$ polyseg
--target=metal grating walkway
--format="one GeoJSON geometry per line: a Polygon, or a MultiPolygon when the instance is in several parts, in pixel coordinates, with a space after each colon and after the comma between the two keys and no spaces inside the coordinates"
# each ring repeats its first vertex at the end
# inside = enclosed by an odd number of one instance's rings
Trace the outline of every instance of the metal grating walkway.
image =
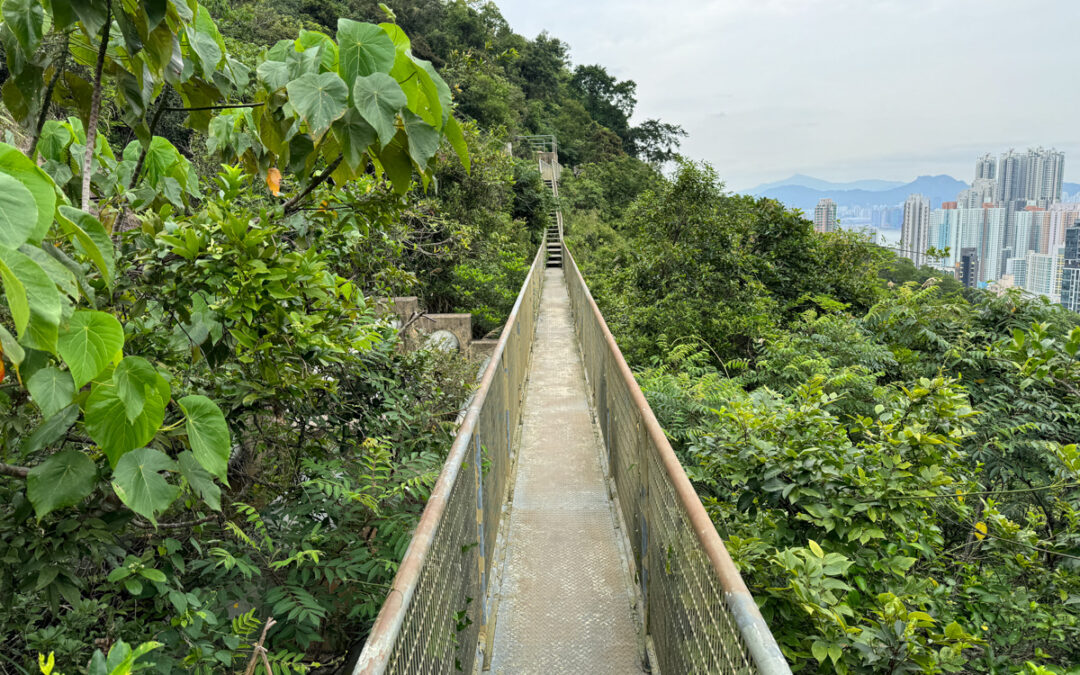
{"type": "Polygon", "coordinates": [[[604,446],[589,409],[586,383],[562,269],[547,267],[532,363],[525,393],[516,477],[505,547],[502,551],[502,568],[490,671],[500,675],[580,673],[624,675],[642,672],[642,649],[634,588],[624,553],[627,549],[607,489],[600,457],[604,446]]]}

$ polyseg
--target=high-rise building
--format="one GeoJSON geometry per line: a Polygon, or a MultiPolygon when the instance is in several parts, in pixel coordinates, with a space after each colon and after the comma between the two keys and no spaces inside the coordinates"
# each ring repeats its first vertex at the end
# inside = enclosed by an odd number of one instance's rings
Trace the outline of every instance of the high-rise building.
{"type": "Polygon", "coordinates": [[[837,225],[837,205],[830,199],[820,199],[815,209],[813,221],[815,232],[829,232],[835,230],[837,225]]]}
{"type": "Polygon", "coordinates": [[[1061,200],[1064,168],[1064,154],[1052,148],[1046,151],[1042,147],[1033,150],[1029,149],[1027,155],[1027,163],[1025,179],[1025,198],[1032,201],[1041,206],[1045,206],[1061,200]]]}
{"type": "Polygon", "coordinates": [[[996,177],[997,183],[996,198],[1001,203],[1008,203],[1022,198],[1026,183],[1026,177],[1027,157],[1014,150],[1010,150],[1000,156],[998,164],[996,177]]]}
{"type": "Polygon", "coordinates": [[[1080,220],[1080,203],[1061,203],[1052,205],[1048,208],[1046,224],[1044,230],[1043,239],[1046,245],[1045,252],[1051,252],[1065,244],[1065,231],[1080,220]]]}
{"type": "MultiPolygon", "coordinates": [[[[1064,154],[1052,148],[1048,150],[1039,147],[1021,153],[1011,150],[1000,156],[996,171],[996,201],[1004,205],[1017,201],[1031,201],[1043,207],[1061,200],[1064,169],[1064,154]]],[[[976,178],[983,177],[979,175],[984,157],[977,161],[976,178]]]]}
{"type": "Polygon", "coordinates": [[[994,180],[996,176],[996,161],[992,155],[988,153],[977,159],[976,163],[975,180],[984,179],[994,180]]]}
{"type": "Polygon", "coordinates": [[[1058,299],[1055,289],[1058,280],[1057,271],[1057,256],[1030,251],[1026,252],[1026,276],[1022,288],[1031,293],[1050,297],[1057,303],[1058,299]]]}
{"type": "Polygon", "coordinates": [[[1080,221],[1076,221],[1074,225],[1066,229],[1064,233],[1064,242],[1062,260],[1062,271],[1060,297],[1060,304],[1071,311],[1080,312],[1080,221]]]}
{"type": "Polygon", "coordinates": [[[938,261],[931,261],[937,263],[936,267],[952,269],[955,265],[959,251],[959,240],[960,232],[959,211],[957,202],[944,202],[941,208],[932,210],[928,238],[928,246],[943,250],[948,250],[948,254],[938,261]]]}
{"type": "Polygon", "coordinates": [[[956,277],[965,288],[973,288],[977,286],[977,282],[979,266],[979,261],[976,248],[972,247],[961,248],[956,265],[956,277]]]}
{"type": "Polygon", "coordinates": [[[916,267],[926,264],[930,221],[930,202],[926,197],[920,194],[912,194],[905,200],[900,244],[901,254],[911,260],[916,267]]]}

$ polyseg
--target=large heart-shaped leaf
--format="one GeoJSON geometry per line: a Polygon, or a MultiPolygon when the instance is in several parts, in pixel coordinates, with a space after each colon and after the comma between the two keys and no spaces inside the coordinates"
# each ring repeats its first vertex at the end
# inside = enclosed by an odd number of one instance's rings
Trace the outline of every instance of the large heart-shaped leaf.
{"type": "Polygon", "coordinates": [[[231,441],[228,427],[224,416],[219,407],[209,398],[199,395],[191,395],[177,400],[186,417],[186,429],[191,448],[196,459],[208,471],[225,482],[227,478],[227,465],[231,450],[231,441]]]}
{"type": "Polygon", "coordinates": [[[398,112],[407,105],[408,100],[397,81],[386,73],[376,73],[368,76],[356,78],[353,85],[354,106],[363,117],[377,132],[382,146],[387,145],[393,138],[396,131],[396,121],[398,112]]]}
{"type": "Polygon", "coordinates": [[[34,507],[38,520],[53,510],[77,504],[90,494],[96,484],[97,470],[93,461],[84,453],[74,450],[64,450],[52,455],[44,462],[31,469],[27,477],[27,496],[34,507]]]}
{"type": "Polygon", "coordinates": [[[344,18],[339,18],[337,36],[339,55],[339,71],[343,80],[351,84],[356,78],[370,75],[374,73],[388,73],[394,64],[396,52],[395,46],[389,35],[380,27],[369,23],[363,23],[344,18]]]}
{"type": "Polygon", "coordinates": [[[58,210],[58,222],[61,228],[73,241],[77,249],[91,260],[100,272],[106,284],[110,285],[115,271],[114,251],[111,239],[97,218],[82,210],[65,205],[61,205],[58,210]]]}
{"type": "Polygon", "coordinates": [[[157,388],[160,375],[150,362],[139,356],[127,356],[119,363],[113,373],[112,379],[117,389],[117,394],[124,403],[126,416],[129,421],[134,421],[143,411],[147,397],[159,396],[157,388]]]}
{"type": "Polygon", "coordinates": [[[348,88],[343,80],[335,73],[324,73],[304,75],[288,83],[286,87],[290,103],[308,126],[309,132],[317,139],[327,130],[332,122],[343,116],[347,108],[348,96],[348,88]]]}
{"type": "Polygon", "coordinates": [[[164,409],[168,400],[160,390],[155,394],[148,394],[145,398],[142,412],[132,422],[127,419],[127,407],[119,395],[116,385],[110,381],[102,383],[95,383],[87,402],[84,416],[87,433],[104,451],[114,467],[125,454],[150,442],[160,428],[164,418],[164,409]]]}
{"type": "Polygon", "coordinates": [[[0,142],[0,174],[5,174],[21,182],[33,197],[37,207],[37,219],[29,238],[30,243],[39,243],[46,235],[52,223],[56,204],[56,191],[52,179],[32,161],[15,147],[0,142]]]}
{"type": "Polygon", "coordinates": [[[221,491],[219,486],[214,482],[213,477],[195,458],[191,451],[183,451],[177,457],[181,473],[196,494],[214,510],[221,511],[220,502],[221,491]]]}
{"type": "Polygon", "coordinates": [[[55,284],[39,265],[23,253],[0,246],[0,273],[5,283],[5,290],[21,342],[28,347],[53,353],[56,349],[57,333],[62,311],[61,296],[55,284]],[[9,279],[17,279],[19,283],[8,286],[9,279]],[[18,293],[18,286],[22,287],[22,293],[18,293]]]}
{"type": "Polygon", "coordinates": [[[466,141],[460,125],[452,115],[448,119],[444,129],[447,138],[455,152],[465,168],[467,172],[471,172],[471,164],[466,141]]]}
{"type": "Polygon", "coordinates": [[[100,373],[122,349],[124,342],[124,331],[118,320],[110,314],[98,311],[78,310],[72,316],[67,329],[59,336],[58,347],[60,355],[68,366],[74,380],[76,389],[80,389],[100,373]]]}
{"type": "Polygon", "coordinates": [[[0,245],[12,249],[17,248],[28,240],[33,233],[38,219],[38,207],[31,192],[17,179],[4,173],[0,173],[0,245]]]}
{"type": "Polygon", "coordinates": [[[23,52],[23,59],[29,60],[40,44],[44,33],[44,11],[40,3],[36,0],[3,0],[2,11],[4,23],[15,36],[18,43],[23,52]]]}
{"type": "Polygon", "coordinates": [[[377,139],[377,134],[371,125],[367,123],[356,109],[350,108],[339,122],[334,125],[334,132],[339,142],[345,163],[354,171],[360,169],[364,160],[364,154],[377,139]]]}
{"type": "Polygon", "coordinates": [[[156,516],[169,507],[179,494],[179,488],[168,483],[160,471],[177,471],[176,463],[158,450],[147,448],[140,448],[127,453],[118,462],[113,472],[113,487],[116,494],[128,508],[149,520],[156,525],[156,516]]]}
{"type": "Polygon", "coordinates": [[[75,390],[71,374],[53,366],[38,369],[27,381],[26,385],[34,402],[42,412],[43,417],[50,418],[62,409],[70,405],[74,396],[75,390]]]}
{"type": "Polygon", "coordinates": [[[410,156],[422,170],[426,170],[428,163],[438,150],[441,134],[434,128],[417,115],[406,109],[402,114],[405,132],[408,138],[408,147],[410,156]]]}

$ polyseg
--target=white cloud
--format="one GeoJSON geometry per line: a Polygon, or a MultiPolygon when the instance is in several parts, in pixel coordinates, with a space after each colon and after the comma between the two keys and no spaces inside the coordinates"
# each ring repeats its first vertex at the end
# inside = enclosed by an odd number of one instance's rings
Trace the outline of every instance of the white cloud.
{"type": "Polygon", "coordinates": [[[1080,90],[1073,84],[1080,58],[1074,39],[1080,13],[1078,0],[670,0],[663,2],[600,0],[502,0],[498,4],[514,29],[530,37],[545,29],[569,44],[574,63],[600,63],[617,76],[638,82],[638,118],[657,117],[683,125],[691,135],[683,146],[688,155],[713,162],[732,187],[746,187],[801,171],[837,181],[871,177],[908,180],[920,174],[949,173],[968,180],[976,154],[1032,145],[1056,146],[1068,153],[1067,167],[1080,166],[1080,90]]]}

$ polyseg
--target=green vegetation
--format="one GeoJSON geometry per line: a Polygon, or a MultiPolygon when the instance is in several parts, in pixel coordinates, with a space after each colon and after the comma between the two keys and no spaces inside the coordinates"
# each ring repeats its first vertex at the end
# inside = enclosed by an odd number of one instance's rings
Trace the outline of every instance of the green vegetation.
{"type": "Polygon", "coordinates": [[[795,672],[883,673],[1000,672],[1075,673],[1080,662],[1080,458],[1075,445],[1080,399],[1080,317],[1040,300],[957,291],[957,283],[936,279],[850,232],[814,234],[810,222],[769,200],[727,194],[709,167],[682,163],[671,177],[641,181],[636,201],[588,185],[589,167],[564,190],[576,210],[569,222],[570,241],[598,303],[795,672]]]}
{"type": "Polygon", "coordinates": [[[682,130],[655,120],[631,127],[635,83],[615,81],[599,65],[571,70],[565,44],[544,34],[531,41],[513,33],[492,4],[409,0],[388,8],[368,0],[155,2],[7,0],[0,4],[0,623],[0,673],[243,672],[249,664],[275,672],[335,672],[358,654],[449,447],[456,415],[475,379],[476,364],[442,352],[403,352],[395,327],[375,310],[378,297],[417,294],[429,312],[472,312],[477,336],[497,334],[515,300],[552,206],[531,155],[505,151],[516,135],[553,133],[568,139],[562,155],[572,162],[611,161],[616,174],[653,175],[643,160],[669,157],[682,130]]]}

